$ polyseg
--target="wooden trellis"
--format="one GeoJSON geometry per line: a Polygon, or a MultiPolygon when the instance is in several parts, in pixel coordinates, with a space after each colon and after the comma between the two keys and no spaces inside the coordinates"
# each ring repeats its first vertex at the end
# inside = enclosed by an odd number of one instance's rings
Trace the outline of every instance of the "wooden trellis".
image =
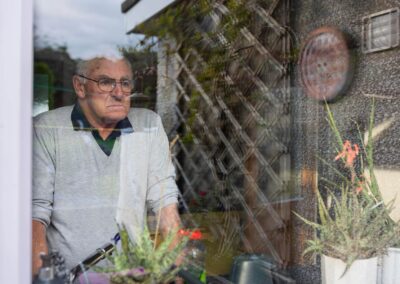
{"type": "Polygon", "coordinates": [[[288,225],[290,212],[288,186],[290,178],[290,89],[289,55],[290,39],[287,27],[289,26],[289,0],[276,0],[274,1],[249,1],[245,6],[251,14],[251,24],[241,27],[235,39],[228,40],[220,24],[222,18],[230,16],[230,11],[223,1],[216,1],[209,16],[212,30],[222,29],[217,37],[210,38],[208,31],[200,24],[195,28],[201,33],[207,49],[213,46],[224,46],[229,59],[213,84],[206,84],[197,78],[207,66],[206,60],[202,57],[202,50],[192,46],[188,48],[184,41],[178,43],[177,51],[174,55],[179,67],[172,79],[178,91],[177,103],[174,109],[177,120],[171,131],[179,134],[180,138],[175,145],[173,158],[179,179],[178,181],[186,207],[193,210],[195,203],[200,209],[213,210],[239,210],[243,218],[239,231],[244,251],[270,254],[278,263],[285,264],[289,259],[289,240],[288,225]]]}

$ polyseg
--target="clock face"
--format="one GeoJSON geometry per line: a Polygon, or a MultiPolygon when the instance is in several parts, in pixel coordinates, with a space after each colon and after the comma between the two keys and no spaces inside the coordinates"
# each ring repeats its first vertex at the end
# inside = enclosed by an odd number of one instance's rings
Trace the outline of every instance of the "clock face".
{"type": "Polygon", "coordinates": [[[343,92],[347,86],[350,75],[350,56],[346,41],[342,33],[335,28],[329,27],[322,27],[312,32],[306,41],[301,51],[299,64],[300,72],[300,77],[301,83],[307,95],[318,100],[330,100],[343,92]]]}

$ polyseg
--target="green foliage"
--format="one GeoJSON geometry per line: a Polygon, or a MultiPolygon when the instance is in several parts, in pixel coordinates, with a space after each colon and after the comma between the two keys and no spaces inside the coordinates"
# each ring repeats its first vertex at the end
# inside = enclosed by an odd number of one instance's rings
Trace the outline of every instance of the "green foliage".
{"type": "MultiPolygon", "coordinates": [[[[223,3],[229,12],[221,16],[221,21],[217,29],[211,27],[205,28],[201,25],[208,19],[211,23],[211,13],[216,10],[217,1],[200,0],[198,1],[187,1],[170,8],[145,25],[139,26],[138,29],[143,31],[148,35],[143,42],[144,46],[153,44],[154,36],[160,39],[173,38],[178,43],[179,49],[183,54],[188,54],[194,49],[202,61],[202,66],[196,70],[195,75],[202,88],[208,93],[212,90],[218,80],[224,81],[222,77],[226,71],[227,66],[236,59],[232,54],[234,53],[233,46],[242,28],[248,26],[251,21],[251,15],[245,1],[229,0],[223,3]],[[221,41],[221,38],[225,38],[226,42],[221,41]]],[[[198,101],[195,97],[191,97],[194,103],[198,105],[198,101]]]]}
{"type": "Polygon", "coordinates": [[[156,91],[154,87],[152,86],[146,86],[143,93],[145,96],[149,97],[153,94],[157,92],[156,91]]]}
{"type": "Polygon", "coordinates": [[[192,134],[192,132],[188,132],[185,136],[182,137],[182,143],[186,144],[190,144],[194,142],[193,132],[192,134]]]}
{"type": "MultiPolygon", "coordinates": [[[[250,24],[251,15],[245,1],[228,0],[224,4],[228,11],[227,13],[221,16],[221,22],[216,30],[212,25],[204,28],[204,23],[211,22],[211,13],[216,10],[217,2],[208,0],[183,2],[170,8],[145,25],[137,27],[148,35],[143,42],[144,46],[151,46],[155,37],[160,39],[173,38],[178,44],[179,51],[184,57],[194,51],[198,54],[194,57],[189,56],[185,59],[202,89],[209,95],[213,92],[217,91],[218,82],[225,82],[224,78],[228,66],[237,58],[232,55],[235,42],[242,28],[250,24]],[[226,42],[221,41],[221,38],[225,38],[226,42]]],[[[193,132],[193,127],[201,101],[199,92],[198,91],[192,91],[188,107],[189,111],[188,123],[189,127],[182,138],[183,143],[193,143],[195,136],[193,132]]],[[[231,95],[229,88],[218,88],[219,93],[225,92],[227,95],[231,95]]]]}
{"type": "Polygon", "coordinates": [[[135,47],[126,47],[120,46],[119,51],[123,57],[127,59],[131,64],[133,68],[135,71],[139,70],[143,70],[147,68],[155,66],[157,61],[157,55],[156,51],[152,50],[152,47],[150,46],[146,48],[139,49],[135,47]]]}
{"type": "Polygon", "coordinates": [[[364,199],[351,188],[343,187],[340,192],[340,197],[337,197],[332,191],[328,191],[328,199],[331,199],[331,205],[326,205],[319,192],[317,191],[319,223],[313,222],[306,219],[295,213],[299,218],[318,232],[318,238],[307,241],[308,246],[304,253],[311,253],[323,254],[340,259],[347,264],[346,271],[355,260],[367,258],[383,254],[389,246],[393,245],[396,238],[400,231],[391,225],[394,223],[388,219],[387,210],[383,203],[377,204],[364,199]]]}
{"type": "Polygon", "coordinates": [[[54,76],[53,72],[49,66],[44,62],[34,62],[34,75],[35,73],[34,82],[34,101],[42,103],[47,101],[50,110],[54,108],[54,76]]]}
{"type": "Polygon", "coordinates": [[[230,14],[225,16],[222,20],[222,24],[226,38],[231,42],[235,40],[239,35],[240,31],[243,27],[247,27],[250,23],[251,15],[250,11],[246,7],[246,1],[228,0],[226,5],[230,12],[230,14]]]}
{"type": "Polygon", "coordinates": [[[183,237],[178,244],[174,244],[177,236],[177,230],[170,232],[158,246],[156,247],[146,226],[141,234],[134,244],[131,240],[127,232],[124,228],[120,229],[121,245],[121,249],[108,256],[108,260],[112,263],[112,267],[97,269],[110,275],[110,281],[115,284],[124,283],[164,283],[172,280],[176,274],[179,268],[173,266],[185,247],[187,242],[187,237],[183,237]]]}
{"type": "Polygon", "coordinates": [[[373,257],[384,254],[387,248],[394,245],[399,241],[400,231],[400,226],[393,221],[389,215],[392,208],[392,203],[384,204],[373,170],[373,154],[372,131],[374,120],[374,104],[373,104],[369,121],[368,138],[368,144],[364,145],[365,153],[358,158],[367,160],[361,163],[361,174],[357,174],[353,161],[349,159],[349,155],[354,154],[354,160],[358,153],[352,152],[353,148],[346,153],[340,148],[345,145],[341,136],[333,115],[328,105],[326,105],[328,122],[334,134],[338,145],[337,149],[338,155],[336,159],[340,158],[350,173],[350,179],[347,174],[341,172],[334,166],[323,160],[337,175],[343,181],[339,184],[324,179],[331,185],[326,194],[326,201],[322,198],[321,193],[317,193],[319,223],[311,221],[295,213],[302,221],[316,230],[317,238],[308,241],[308,246],[304,253],[310,253],[323,254],[340,259],[346,263],[346,271],[355,260],[373,257]],[[361,175],[366,171],[370,172],[368,177],[361,175]]]}

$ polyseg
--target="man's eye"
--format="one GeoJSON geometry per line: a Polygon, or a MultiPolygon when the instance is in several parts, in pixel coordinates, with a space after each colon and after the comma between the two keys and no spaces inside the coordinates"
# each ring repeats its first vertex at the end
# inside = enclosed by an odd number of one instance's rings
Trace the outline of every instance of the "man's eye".
{"type": "Polygon", "coordinates": [[[113,79],[100,79],[99,81],[100,85],[105,86],[113,86],[115,82],[113,79]]]}
{"type": "Polygon", "coordinates": [[[121,84],[124,88],[131,88],[132,86],[132,82],[129,80],[123,80],[122,79],[121,84]]]}

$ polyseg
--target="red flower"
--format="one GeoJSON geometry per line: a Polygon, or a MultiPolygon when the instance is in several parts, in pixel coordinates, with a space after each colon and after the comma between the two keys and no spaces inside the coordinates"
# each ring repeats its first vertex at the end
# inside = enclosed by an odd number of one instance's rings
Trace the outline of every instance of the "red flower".
{"type": "Polygon", "coordinates": [[[204,197],[208,194],[206,193],[208,192],[200,190],[199,192],[199,196],[204,197]]]}
{"type": "Polygon", "coordinates": [[[178,232],[179,235],[184,236],[190,236],[188,237],[192,240],[197,240],[202,239],[202,234],[200,230],[196,230],[192,232],[188,230],[180,229],[178,232]]]}
{"type": "Polygon", "coordinates": [[[197,230],[193,231],[190,237],[191,240],[197,240],[202,239],[202,234],[200,230],[197,230]]]}

